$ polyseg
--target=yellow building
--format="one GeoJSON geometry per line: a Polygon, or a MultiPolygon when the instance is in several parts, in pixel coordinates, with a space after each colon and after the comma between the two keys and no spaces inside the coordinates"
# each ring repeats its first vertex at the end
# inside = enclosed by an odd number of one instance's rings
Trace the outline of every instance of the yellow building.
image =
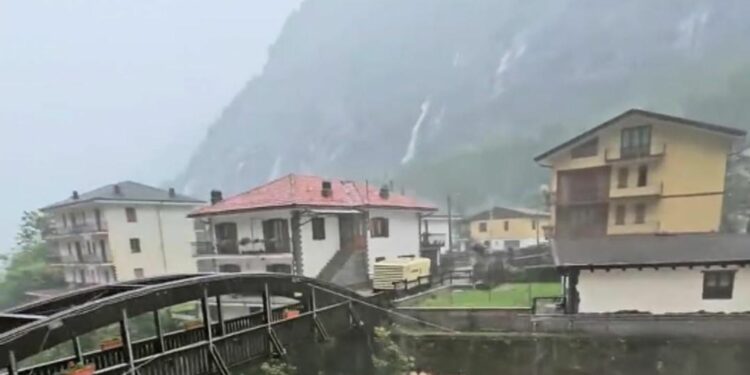
{"type": "Polygon", "coordinates": [[[552,169],[550,198],[554,235],[562,237],[655,233],[688,233],[717,232],[720,226],[727,157],[743,140],[746,131],[646,111],[632,109],[534,158],[541,165],[552,169]]]}
{"type": "Polygon", "coordinates": [[[512,249],[535,245],[545,241],[543,229],[549,225],[549,213],[523,209],[513,209],[501,207],[496,207],[476,214],[468,218],[471,239],[495,250],[512,249]]]}

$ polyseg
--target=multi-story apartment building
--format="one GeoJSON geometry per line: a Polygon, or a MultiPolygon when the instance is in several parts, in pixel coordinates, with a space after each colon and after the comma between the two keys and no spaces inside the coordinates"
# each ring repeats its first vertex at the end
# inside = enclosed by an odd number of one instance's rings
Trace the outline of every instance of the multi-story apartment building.
{"type": "Polygon", "coordinates": [[[744,136],[744,131],[640,110],[630,110],[538,156],[535,160],[540,164],[551,169],[551,199],[554,235],[571,237],[653,233],[694,233],[719,231],[721,217],[727,156],[744,136]]]}
{"type": "Polygon", "coordinates": [[[52,204],[41,209],[51,220],[51,230],[44,236],[50,246],[52,263],[62,268],[66,282],[73,285],[101,284],[163,274],[195,272],[196,268],[190,253],[190,246],[195,237],[193,221],[187,218],[187,214],[203,203],[199,200],[178,194],[172,189],[164,190],[130,181],[124,181],[79,194],[75,190],[68,199],[52,204]]]}
{"type": "Polygon", "coordinates": [[[537,245],[546,241],[543,229],[549,225],[550,217],[548,213],[529,209],[495,207],[478,213],[468,218],[471,239],[486,246],[492,250],[499,251],[537,245]]]}
{"type": "Polygon", "coordinates": [[[211,205],[198,209],[190,215],[205,226],[197,232],[197,241],[194,245],[194,254],[199,272],[286,272],[318,278],[344,285],[359,285],[369,281],[368,274],[377,260],[407,255],[420,256],[420,216],[437,208],[409,197],[391,192],[385,187],[379,189],[366,183],[292,174],[254,188],[244,193],[224,199],[219,191],[212,192],[211,205]]]}
{"type": "Polygon", "coordinates": [[[535,160],[552,171],[551,195],[553,236],[552,249],[555,261],[563,276],[566,312],[607,313],[623,311],[638,311],[654,313],[719,312],[735,312],[750,311],[750,276],[745,268],[750,262],[750,236],[719,233],[722,215],[727,157],[744,141],[745,131],[641,110],[630,110],[538,156],[535,160]]]}

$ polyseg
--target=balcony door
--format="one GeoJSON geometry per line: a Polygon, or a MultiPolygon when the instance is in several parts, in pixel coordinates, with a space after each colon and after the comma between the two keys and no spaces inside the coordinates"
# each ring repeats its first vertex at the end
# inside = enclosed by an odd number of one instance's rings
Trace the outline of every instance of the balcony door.
{"type": "Polygon", "coordinates": [[[584,205],[567,207],[558,205],[557,210],[556,227],[557,235],[564,238],[593,237],[602,236],[606,235],[608,218],[608,206],[605,204],[596,204],[592,205],[584,205]]]}
{"type": "Polygon", "coordinates": [[[289,233],[288,220],[284,219],[271,219],[263,221],[263,232],[266,252],[272,252],[277,253],[286,252],[290,252],[290,238],[289,233]]]}
{"type": "Polygon", "coordinates": [[[610,167],[598,167],[596,168],[590,168],[558,172],[557,186],[558,194],[558,205],[585,204],[601,203],[607,200],[609,195],[610,167]]]}
{"type": "Polygon", "coordinates": [[[641,126],[622,129],[621,136],[621,158],[628,158],[646,156],[650,154],[651,142],[651,126],[645,125],[647,126],[641,126]]]}
{"type": "Polygon", "coordinates": [[[235,254],[239,253],[237,227],[236,223],[221,223],[215,225],[215,233],[218,252],[225,254],[235,254]]]}
{"type": "Polygon", "coordinates": [[[342,250],[352,251],[357,250],[364,250],[366,247],[366,228],[364,215],[358,214],[341,214],[339,218],[340,246],[342,250]]]}

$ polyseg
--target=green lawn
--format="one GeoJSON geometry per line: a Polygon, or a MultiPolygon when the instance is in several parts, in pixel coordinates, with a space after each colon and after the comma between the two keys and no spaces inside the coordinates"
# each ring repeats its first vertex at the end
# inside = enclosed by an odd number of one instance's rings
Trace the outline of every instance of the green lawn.
{"type": "Polygon", "coordinates": [[[559,283],[513,283],[511,284],[503,284],[491,290],[462,289],[445,289],[435,293],[429,298],[422,302],[419,306],[430,307],[528,307],[532,304],[529,296],[534,297],[549,297],[560,296],[561,292],[561,288],[559,283]]]}

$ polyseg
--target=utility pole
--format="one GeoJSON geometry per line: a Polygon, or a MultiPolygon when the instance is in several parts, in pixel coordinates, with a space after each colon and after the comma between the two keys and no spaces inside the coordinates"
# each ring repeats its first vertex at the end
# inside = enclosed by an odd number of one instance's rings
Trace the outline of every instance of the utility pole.
{"type": "Polygon", "coordinates": [[[448,224],[448,244],[449,248],[448,251],[451,252],[453,251],[453,243],[452,239],[453,235],[452,210],[452,200],[450,194],[448,194],[447,199],[448,224]]]}

